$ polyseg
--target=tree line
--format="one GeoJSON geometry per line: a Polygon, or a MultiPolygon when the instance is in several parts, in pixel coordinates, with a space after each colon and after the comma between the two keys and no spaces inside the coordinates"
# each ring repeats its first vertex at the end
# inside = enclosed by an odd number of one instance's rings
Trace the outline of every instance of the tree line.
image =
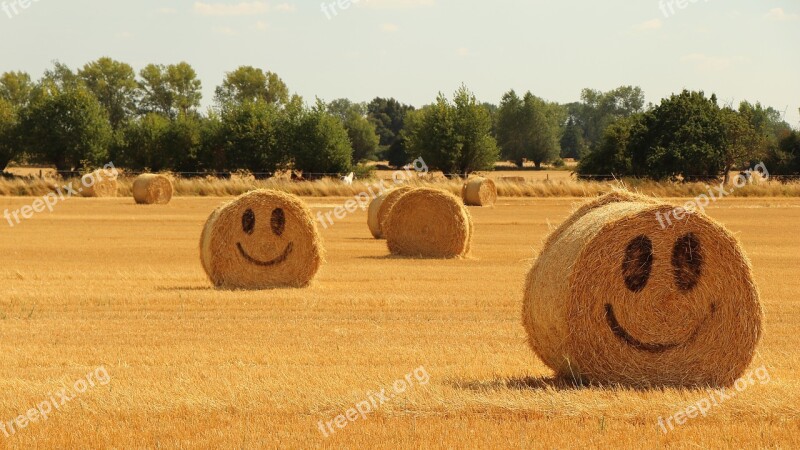
{"type": "Polygon", "coordinates": [[[716,97],[685,91],[663,100],[659,105],[645,104],[644,94],[639,87],[625,86],[606,92],[584,88],[578,102],[560,105],[528,93],[506,92],[498,104],[480,103],[465,85],[449,97],[441,93],[434,102],[418,109],[392,98],[377,98],[365,104],[343,99],[308,104],[275,73],[246,65],[229,72],[215,91],[213,106],[201,112],[202,84],[192,66],[185,62],[168,65],[149,64],[138,72],[127,64],[104,56],[76,70],[56,61],[35,83],[27,72],[6,72],[0,76],[0,169],[10,162],[48,164],[66,172],[96,167],[109,161],[134,171],[174,171],[188,173],[215,173],[245,170],[266,176],[289,168],[309,174],[347,173],[367,161],[386,160],[399,167],[421,156],[431,168],[462,176],[478,170],[492,170],[497,160],[511,161],[521,167],[528,161],[539,167],[545,164],[562,165],[564,157],[579,160],[578,173],[663,179],[718,176],[756,160],[766,161],[772,173],[800,173],[800,152],[798,135],[773,108],[742,102],[737,109],[719,106],[716,97]]]}

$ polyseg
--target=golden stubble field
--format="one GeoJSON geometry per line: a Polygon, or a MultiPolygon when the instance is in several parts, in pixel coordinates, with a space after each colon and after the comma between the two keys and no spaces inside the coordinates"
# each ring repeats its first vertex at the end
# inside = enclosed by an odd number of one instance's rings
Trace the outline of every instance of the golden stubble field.
{"type": "MultiPolygon", "coordinates": [[[[471,209],[477,227],[472,259],[447,261],[388,259],[384,242],[372,240],[361,211],[323,231],[328,261],[309,289],[230,293],[211,289],[200,266],[197,247],[202,224],[221,198],[177,198],[168,206],[136,207],[131,199],[75,199],[12,228],[0,222],[0,251],[6,257],[0,272],[0,421],[7,423],[103,366],[110,377],[9,437],[0,431],[1,448],[471,448],[551,448],[620,446],[630,448],[797,448],[800,444],[800,356],[800,279],[797,268],[800,261],[800,199],[734,199],[719,202],[708,212],[738,234],[753,263],[765,310],[765,334],[752,367],[766,366],[770,382],[758,383],[665,435],[657,421],[709,396],[705,390],[641,390],[567,387],[550,381],[551,372],[529,351],[520,318],[523,279],[548,230],[566,218],[577,199],[500,199],[496,208],[471,209]],[[422,366],[429,379],[427,385],[412,379],[406,391],[326,438],[318,427],[422,366]]],[[[346,199],[307,199],[315,211],[328,211],[346,199]]],[[[2,197],[0,209],[21,207],[34,199],[2,197]]]]}

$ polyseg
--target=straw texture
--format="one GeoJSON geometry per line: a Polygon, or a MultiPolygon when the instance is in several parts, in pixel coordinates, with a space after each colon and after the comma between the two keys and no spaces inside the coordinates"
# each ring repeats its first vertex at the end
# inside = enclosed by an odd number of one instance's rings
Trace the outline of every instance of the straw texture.
{"type": "Polygon", "coordinates": [[[268,190],[257,190],[246,194],[230,203],[221,206],[212,213],[206,223],[200,239],[200,250],[201,262],[209,278],[215,286],[227,289],[265,289],[283,287],[305,287],[311,282],[323,262],[323,247],[317,227],[309,209],[299,198],[290,194],[268,190]]]}
{"type": "Polygon", "coordinates": [[[173,196],[173,186],[169,178],[163,175],[153,174],[142,174],[135,179],[132,189],[133,196],[137,204],[168,204],[173,196]]]}
{"type": "Polygon", "coordinates": [[[462,196],[465,204],[469,206],[492,206],[496,203],[497,197],[497,189],[493,180],[479,177],[475,177],[467,181],[462,188],[462,196]]]}
{"type": "Polygon", "coordinates": [[[434,258],[454,258],[467,256],[471,248],[471,242],[474,231],[471,217],[461,200],[450,193],[435,189],[425,188],[417,188],[410,191],[401,197],[389,212],[384,227],[388,248],[392,254],[411,257],[434,258]]]}
{"type": "Polygon", "coordinates": [[[703,214],[695,213],[662,228],[657,216],[670,214],[674,207],[651,198],[623,192],[614,192],[583,205],[548,238],[540,255],[527,277],[523,306],[523,322],[532,348],[539,357],[560,376],[588,382],[634,385],[729,386],[740,376],[750,363],[761,334],[762,313],[749,262],[736,239],[723,226],[703,214]]]}

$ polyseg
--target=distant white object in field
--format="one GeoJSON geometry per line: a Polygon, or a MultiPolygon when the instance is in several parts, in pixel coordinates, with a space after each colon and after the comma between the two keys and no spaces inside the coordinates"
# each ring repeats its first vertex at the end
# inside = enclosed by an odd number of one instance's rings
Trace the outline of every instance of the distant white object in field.
{"type": "Polygon", "coordinates": [[[348,185],[352,185],[354,180],[354,172],[351,172],[350,174],[341,178],[341,179],[344,183],[348,185]]]}

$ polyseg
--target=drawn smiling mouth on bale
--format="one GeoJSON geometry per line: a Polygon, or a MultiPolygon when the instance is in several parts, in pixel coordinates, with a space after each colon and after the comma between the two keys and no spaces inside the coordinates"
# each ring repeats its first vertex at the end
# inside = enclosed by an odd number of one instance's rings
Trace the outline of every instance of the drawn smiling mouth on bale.
{"type": "Polygon", "coordinates": [[[713,317],[716,310],[715,304],[711,304],[710,314],[705,317],[701,323],[689,336],[684,342],[676,343],[646,343],[637,339],[627,332],[617,319],[611,304],[605,304],[606,318],[609,327],[615,336],[628,345],[638,350],[645,351],[651,353],[661,353],[692,342],[697,336],[708,320],[713,317]]]}
{"type": "Polygon", "coordinates": [[[252,264],[262,267],[269,267],[281,264],[287,260],[293,249],[293,244],[291,241],[286,247],[282,254],[275,258],[269,261],[262,261],[255,258],[249,255],[244,249],[241,243],[237,243],[237,247],[240,253],[245,260],[252,264]]]}

